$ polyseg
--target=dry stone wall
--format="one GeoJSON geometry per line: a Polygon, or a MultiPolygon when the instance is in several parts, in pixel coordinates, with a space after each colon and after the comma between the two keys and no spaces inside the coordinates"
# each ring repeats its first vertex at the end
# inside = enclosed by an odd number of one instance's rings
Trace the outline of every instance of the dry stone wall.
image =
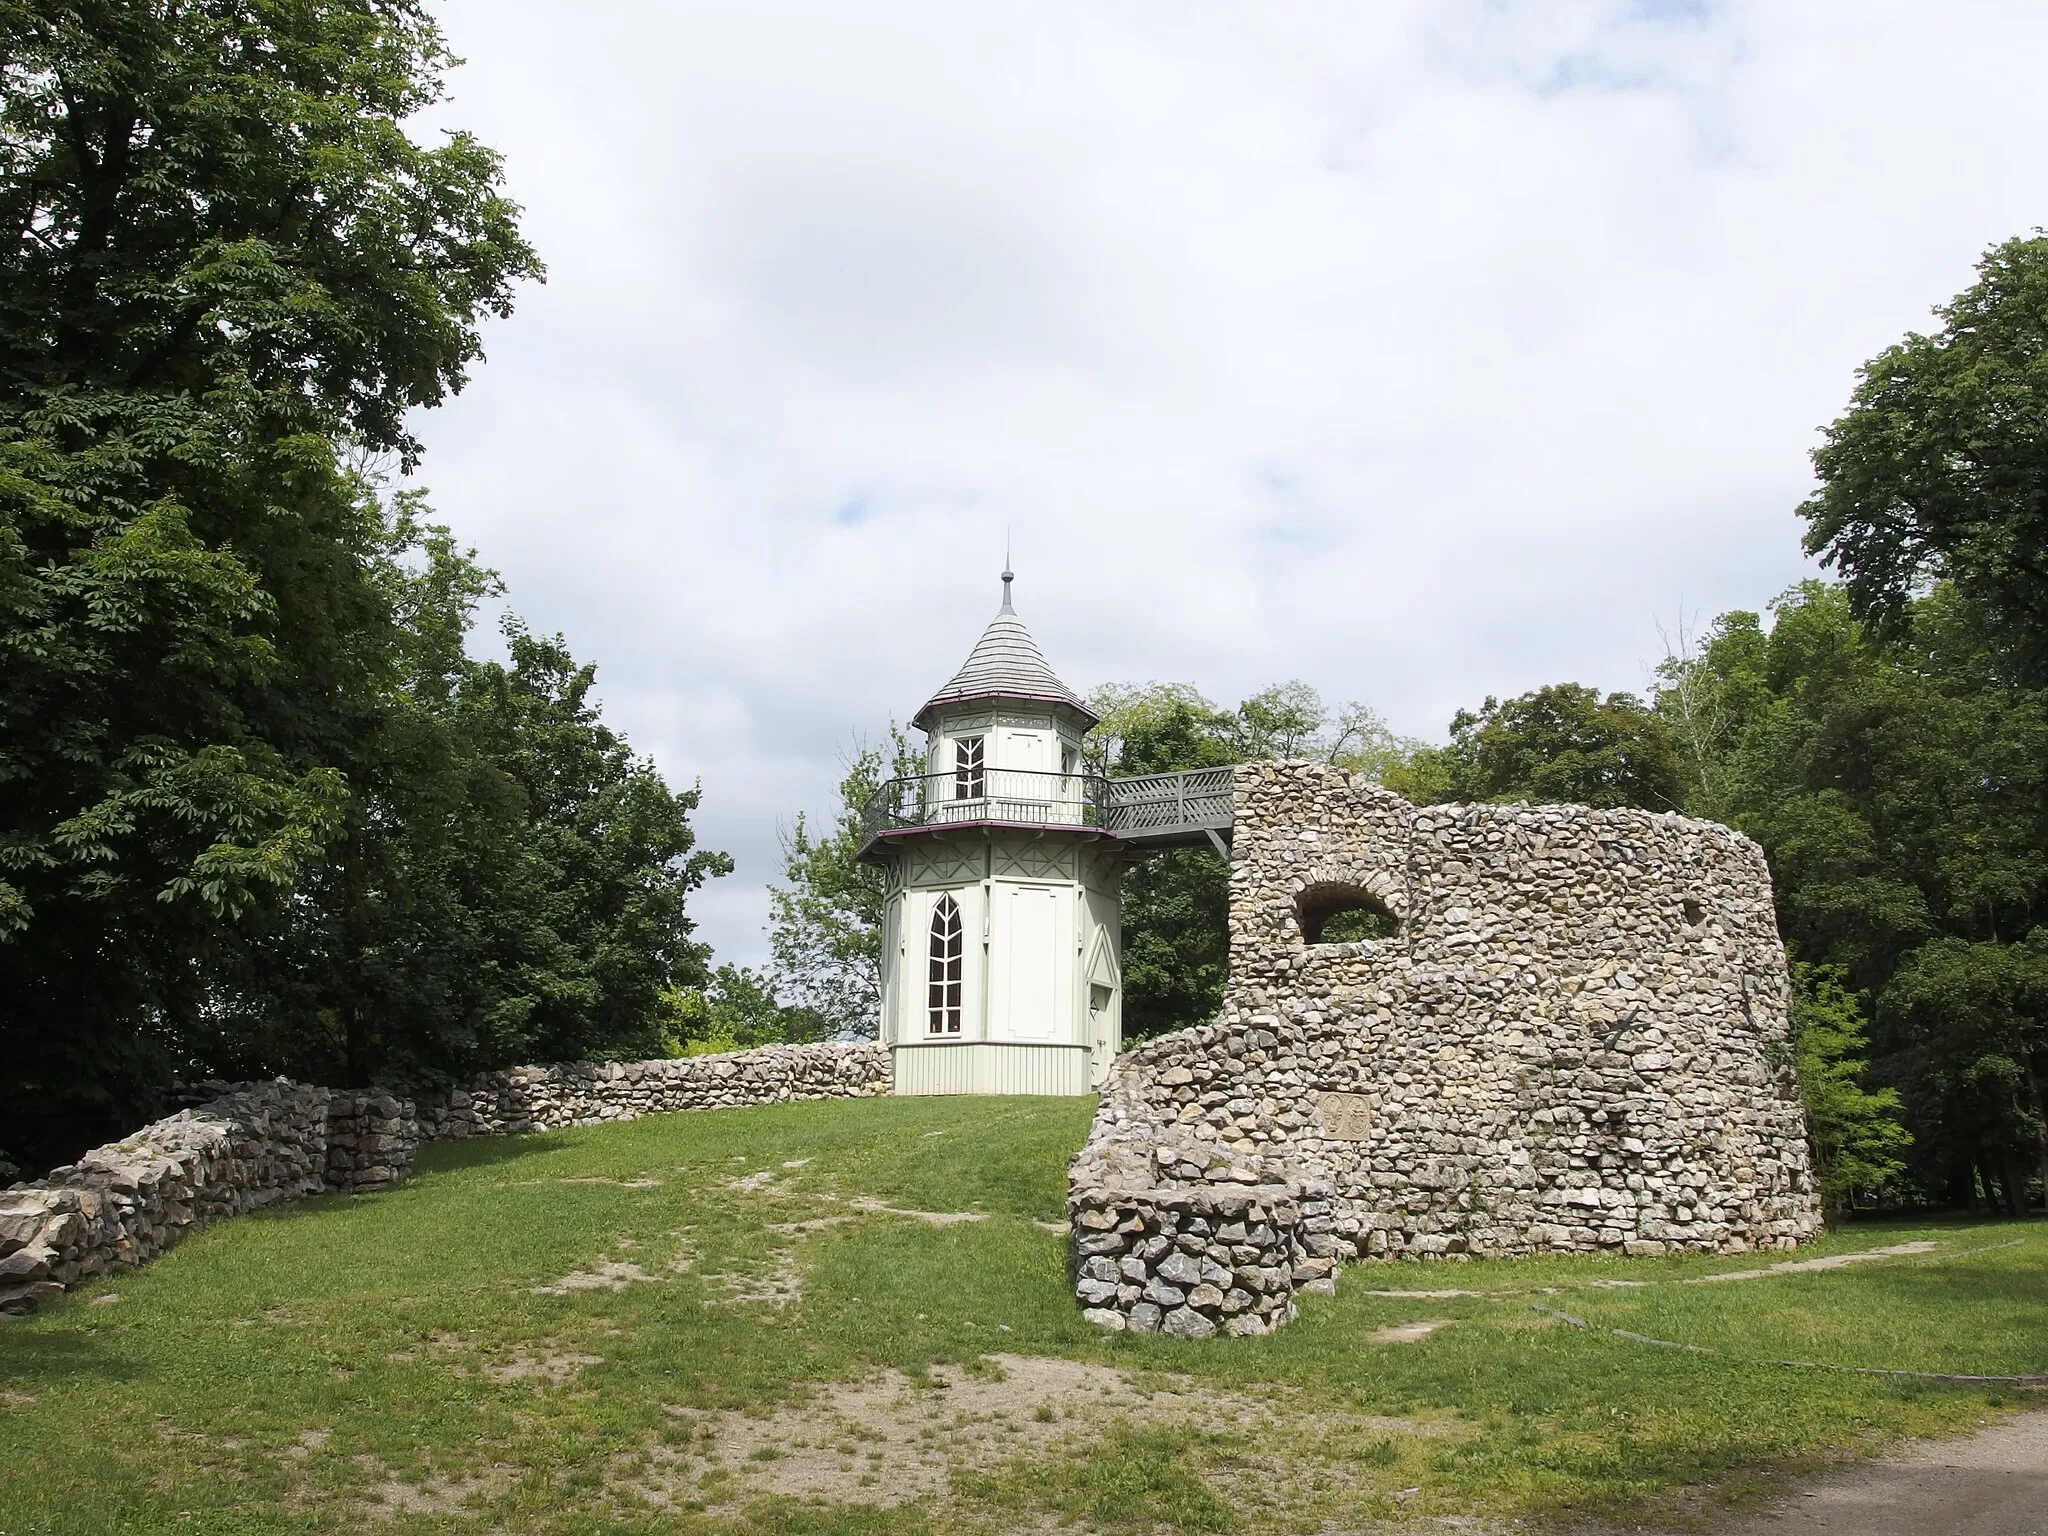
{"type": "MultiPolygon", "coordinates": [[[[1654,1253],[1788,1248],[1818,1232],[1819,1220],[1789,1050],[1787,970],[1761,850],[1732,829],[1671,815],[1552,806],[1417,806],[1323,765],[1265,763],[1237,771],[1231,895],[1231,978],[1219,1020],[1133,1049],[1112,1070],[1090,1138],[1071,1168],[1071,1207],[1134,1238],[1167,1196],[1283,1185],[1300,1203],[1289,1286],[1324,1288],[1344,1260],[1568,1252],[1654,1253]],[[1399,926],[1389,938],[1307,944],[1304,917],[1346,902],[1369,902],[1399,926]]],[[[1189,1333],[1243,1324],[1244,1306],[1188,1288],[1179,1313],[1141,1310],[1158,1268],[1141,1254],[1108,1293],[1077,1247],[1077,1296],[1100,1323],[1189,1333]]],[[[1176,1238],[1174,1251],[1232,1266],[1236,1248],[1215,1237],[1199,1251],[1176,1238]]],[[[1250,1314],[1268,1327],[1289,1315],[1285,1304],[1250,1314]]]]}
{"type": "Polygon", "coordinates": [[[422,1106],[379,1092],[352,1094],[287,1082],[189,1084],[176,1098],[191,1106],[34,1181],[0,1192],[0,1314],[25,1314],[79,1281],[148,1262],[205,1222],[323,1193],[367,1193],[390,1188],[407,1178],[420,1141],[598,1124],[654,1113],[884,1094],[890,1089],[888,1052],[876,1044],[771,1046],[722,1055],[625,1063],[571,1063],[486,1073],[447,1099],[422,1106]]]}
{"type": "Polygon", "coordinates": [[[204,1102],[86,1154],[80,1161],[0,1193],[0,1313],[23,1313],[84,1279],[147,1262],[205,1223],[313,1194],[384,1189],[406,1177],[420,1133],[410,1104],[382,1094],[354,1095],[280,1081],[237,1085],[215,1084],[204,1102]]]}
{"type": "Polygon", "coordinates": [[[425,1106],[420,1114],[428,1139],[519,1133],[538,1129],[593,1125],[664,1112],[738,1107],[788,1101],[867,1097],[891,1091],[889,1051],[877,1043],[766,1046],[736,1053],[621,1063],[572,1063],[514,1068],[485,1074],[441,1104],[425,1106]]]}

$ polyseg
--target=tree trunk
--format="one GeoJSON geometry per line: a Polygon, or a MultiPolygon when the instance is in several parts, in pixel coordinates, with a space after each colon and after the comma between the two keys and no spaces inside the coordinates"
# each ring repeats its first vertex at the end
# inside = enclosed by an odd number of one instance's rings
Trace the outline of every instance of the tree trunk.
{"type": "Polygon", "coordinates": [[[2018,1161],[2007,1148],[2000,1153],[2000,1168],[2001,1182],[2004,1187],[2006,1211],[2012,1218],[2023,1218],[2026,1213],[2024,1180],[2019,1174],[2017,1165],[2018,1161]]]}
{"type": "Polygon", "coordinates": [[[2038,1124],[2037,1154],[2042,1187],[2044,1213],[2048,1213],[2048,1108],[2044,1108],[2044,1098],[2039,1065],[2033,1054],[2026,1058],[2028,1080],[2033,1109],[2038,1124]]]}

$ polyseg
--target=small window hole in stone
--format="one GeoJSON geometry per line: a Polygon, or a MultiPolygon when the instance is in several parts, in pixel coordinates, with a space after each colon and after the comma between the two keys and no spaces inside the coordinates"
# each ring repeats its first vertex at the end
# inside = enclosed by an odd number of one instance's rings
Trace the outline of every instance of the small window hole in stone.
{"type": "Polygon", "coordinates": [[[1701,903],[1693,898],[1687,897],[1682,900],[1682,912],[1684,921],[1687,926],[1697,926],[1704,920],[1705,910],[1701,903]]]}
{"type": "Polygon", "coordinates": [[[1340,884],[1319,884],[1305,889],[1297,899],[1297,918],[1304,945],[1386,940],[1397,935],[1401,923],[1381,899],[1360,887],[1340,884]]]}

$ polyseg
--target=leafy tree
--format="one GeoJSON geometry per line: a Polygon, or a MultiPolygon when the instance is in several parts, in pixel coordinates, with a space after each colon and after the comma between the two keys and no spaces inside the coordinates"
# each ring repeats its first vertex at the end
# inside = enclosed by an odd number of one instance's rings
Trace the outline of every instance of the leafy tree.
{"type": "Polygon", "coordinates": [[[1417,755],[1436,760],[1427,767],[1419,763],[1396,775],[1411,787],[1429,789],[1426,798],[1446,801],[1559,803],[1666,810],[1678,808],[1683,798],[1680,761],[1662,719],[1630,693],[1601,694],[1581,684],[1551,685],[1504,702],[1488,697],[1478,714],[1460,710],[1452,722],[1450,745],[1417,755]]]}
{"type": "Polygon", "coordinates": [[[868,834],[862,813],[885,779],[918,775],[924,765],[901,730],[891,725],[889,749],[864,745],[855,750],[839,787],[839,805],[830,829],[815,836],[802,812],[783,838],[784,884],[770,886],[770,939],[773,987],[797,999],[796,1007],[806,1016],[822,1020],[826,1033],[847,1037],[874,1038],[880,1019],[882,938],[885,898],[883,870],[858,858],[868,834]]]}
{"type": "Polygon", "coordinates": [[[1857,999],[1838,968],[1795,964],[1792,1027],[1796,1072],[1805,1109],[1815,1178],[1826,1209],[1835,1214],[1852,1210],[1857,1195],[1881,1192],[1905,1169],[1900,1153],[1912,1140],[1896,1118],[1901,1101],[1895,1089],[1870,1090],[1862,1084],[1868,1048],[1867,1027],[1857,999]]]}
{"type": "Polygon", "coordinates": [[[703,986],[676,990],[671,997],[671,1043],[679,1054],[699,1054],[745,1049],[766,1044],[819,1041],[833,1033],[830,1024],[814,1010],[780,1003],[771,976],[745,967],[720,965],[703,986]]]}
{"type": "MultiPolygon", "coordinates": [[[[1219,1009],[1228,972],[1228,863],[1210,848],[1171,848],[1132,863],[1124,874],[1122,908],[1123,1032],[1135,1041],[1209,1020],[1219,1009]]],[[[1226,766],[1241,760],[1244,719],[1220,710],[1186,685],[1155,685],[1149,689],[1099,689],[1089,702],[1103,717],[1100,748],[1114,753],[1101,763],[1104,771],[1122,776],[1226,766]]]]}
{"type": "Polygon", "coordinates": [[[1849,409],[1830,428],[1814,459],[1822,485],[1801,510],[1808,523],[1805,547],[1844,574],[1852,612],[1892,636],[1907,628],[1913,598],[1937,578],[1950,581],[1964,600],[1981,609],[2000,645],[2034,686],[2048,685],[2048,238],[2039,234],[1998,244],[1980,261],[1977,282],[1937,312],[1943,326],[1933,335],[1911,334],[1864,366],[1849,409]]]}
{"type": "Polygon", "coordinates": [[[1882,1004],[1899,1022],[1904,1057],[1923,1105],[1920,1113],[1973,1128],[1977,1144],[1975,1160],[1987,1188],[1995,1177],[2011,1215],[2024,1215],[2028,1168],[2024,1149],[2031,1150],[2034,1169],[2048,1190],[2048,1110],[2043,1101],[2044,1079],[2048,1079],[2048,928],[2036,928],[2022,943],[1970,942],[1952,935],[1935,939],[1908,955],[1886,987],[1882,1004]]]}
{"type": "Polygon", "coordinates": [[[497,157],[464,133],[416,142],[405,122],[438,99],[448,56],[420,1],[81,0],[64,6],[0,1],[0,204],[17,235],[0,253],[0,1002],[0,1117],[11,1153],[32,1166],[130,1126],[171,1072],[289,1070],[333,1081],[460,1071],[522,1057],[644,1047],[662,988],[702,974],[681,902],[722,860],[693,850],[690,794],[674,795],[595,716],[588,675],[555,643],[514,630],[510,665],[472,663],[461,649],[477,599],[494,584],[406,499],[385,505],[365,465],[418,460],[406,415],[462,387],[486,315],[507,313],[516,283],[541,271],[500,188],[497,157]]]}
{"type": "Polygon", "coordinates": [[[1768,630],[1754,613],[1723,614],[1691,657],[1667,660],[1664,708],[1681,667],[1700,718],[1714,725],[1685,739],[1690,809],[1727,819],[1759,840],[1771,862],[1781,930],[1795,955],[1834,972],[1849,990],[1874,1001],[1869,1079],[1896,1089],[1913,1146],[1904,1154],[1912,1183],[1925,1197],[1964,1200],[1996,1181],[2010,1202],[2038,1157],[2037,1121],[2023,1043],[2025,948],[2048,903],[2048,695],[2010,682],[1995,622],[1945,584],[1909,604],[1896,633],[1874,632],[1856,620],[1845,588],[1809,581],[1778,600],[1768,630]]]}

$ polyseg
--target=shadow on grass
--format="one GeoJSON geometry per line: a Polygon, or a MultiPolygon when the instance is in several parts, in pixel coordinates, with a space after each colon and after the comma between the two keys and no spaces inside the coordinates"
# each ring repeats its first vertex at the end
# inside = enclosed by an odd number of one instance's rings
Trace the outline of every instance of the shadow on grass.
{"type": "MultiPolygon", "coordinates": [[[[25,1321],[0,1328],[0,1384],[33,1391],[36,1386],[54,1386],[79,1378],[101,1383],[138,1380],[149,1374],[117,1349],[108,1349],[89,1336],[70,1329],[39,1328],[25,1321]]],[[[57,1314],[86,1304],[81,1296],[55,1302],[45,1312],[57,1314]]]]}
{"type": "Polygon", "coordinates": [[[526,1134],[469,1138],[429,1143],[420,1149],[415,1166],[415,1174],[447,1172],[494,1166],[561,1150],[571,1144],[567,1137],[551,1133],[526,1134]]]}

